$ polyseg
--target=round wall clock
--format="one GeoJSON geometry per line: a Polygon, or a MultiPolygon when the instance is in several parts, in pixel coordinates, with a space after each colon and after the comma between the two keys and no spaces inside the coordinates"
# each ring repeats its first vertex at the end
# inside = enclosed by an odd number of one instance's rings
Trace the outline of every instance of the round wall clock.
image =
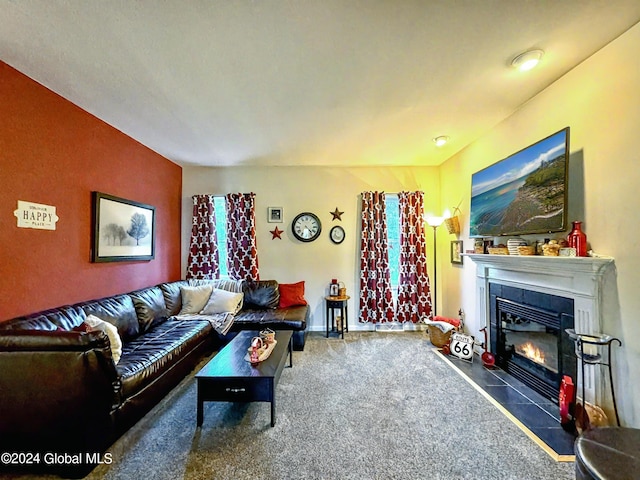
{"type": "Polygon", "coordinates": [[[342,243],[342,242],[345,238],[345,233],[344,229],[340,226],[335,226],[331,229],[330,234],[330,238],[333,243],[338,244],[342,243]]]}
{"type": "Polygon", "coordinates": [[[292,222],[292,232],[295,238],[303,242],[310,242],[316,240],[319,236],[321,232],[321,223],[319,219],[315,214],[308,212],[304,212],[297,215],[292,222]]]}

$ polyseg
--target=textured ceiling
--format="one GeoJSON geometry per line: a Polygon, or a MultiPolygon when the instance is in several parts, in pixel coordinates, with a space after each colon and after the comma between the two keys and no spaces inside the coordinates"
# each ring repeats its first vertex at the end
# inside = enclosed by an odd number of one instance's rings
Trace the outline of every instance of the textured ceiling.
{"type": "Polygon", "coordinates": [[[154,0],[0,0],[0,59],[157,152],[181,165],[438,165],[518,109],[525,102],[640,20],[639,0],[212,0],[208,1],[154,0]],[[524,75],[508,67],[514,55],[531,48],[541,48],[547,53],[538,68],[524,75]],[[450,135],[451,142],[443,148],[434,147],[433,136],[450,135]]]}

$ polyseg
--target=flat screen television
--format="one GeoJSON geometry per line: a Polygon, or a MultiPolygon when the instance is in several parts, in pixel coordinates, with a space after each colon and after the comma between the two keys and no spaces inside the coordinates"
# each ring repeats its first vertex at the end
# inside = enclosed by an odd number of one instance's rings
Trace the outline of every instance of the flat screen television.
{"type": "Polygon", "coordinates": [[[482,170],[472,175],[472,185],[470,215],[470,237],[484,237],[555,232],[566,230],[567,185],[569,149],[569,126],[482,170]]]}

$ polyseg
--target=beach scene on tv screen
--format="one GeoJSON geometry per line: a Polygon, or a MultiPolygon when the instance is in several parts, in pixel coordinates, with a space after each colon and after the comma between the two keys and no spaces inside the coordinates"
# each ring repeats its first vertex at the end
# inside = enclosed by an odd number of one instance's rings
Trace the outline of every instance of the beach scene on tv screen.
{"type": "Polygon", "coordinates": [[[511,234],[560,231],[564,226],[567,130],[563,130],[473,175],[471,201],[470,236],[496,236],[511,234]]]}

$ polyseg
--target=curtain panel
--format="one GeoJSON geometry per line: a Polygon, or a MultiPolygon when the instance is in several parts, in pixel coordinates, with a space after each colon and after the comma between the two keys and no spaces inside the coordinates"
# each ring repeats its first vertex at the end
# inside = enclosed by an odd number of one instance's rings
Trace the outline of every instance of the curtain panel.
{"type": "Polygon", "coordinates": [[[398,299],[396,316],[399,322],[410,322],[414,323],[432,318],[432,305],[429,276],[427,272],[426,249],[423,214],[423,208],[424,192],[418,191],[414,192],[402,192],[398,194],[399,202],[400,246],[398,299]]]}
{"type": "Polygon", "coordinates": [[[228,275],[235,280],[248,280],[259,281],[259,276],[255,221],[255,193],[232,193],[226,195],[227,235],[228,275]]]}
{"type": "Polygon", "coordinates": [[[219,257],[217,247],[217,241],[215,225],[215,213],[213,195],[208,195],[194,195],[192,198],[193,203],[192,228],[186,275],[186,279],[214,279],[219,278],[219,257]]]}
{"type": "Polygon", "coordinates": [[[359,322],[383,323],[393,321],[393,302],[391,286],[388,253],[387,228],[385,206],[385,194],[381,192],[362,192],[361,236],[359,322]]]}

